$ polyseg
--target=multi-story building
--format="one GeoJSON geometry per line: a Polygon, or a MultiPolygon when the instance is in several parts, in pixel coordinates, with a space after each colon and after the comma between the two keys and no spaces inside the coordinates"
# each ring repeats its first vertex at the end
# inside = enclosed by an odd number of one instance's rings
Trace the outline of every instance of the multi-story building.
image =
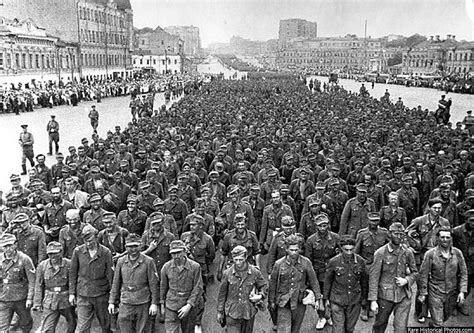
{"type": "Polygon", "coordinates": [[[199,56],[201,53],[201,44],[199,28],[194,26],[170,26],[163,29],[171,35],[179,36],[184,43],[184,48],[183,53],[187,56],[199,56]]]}
{"type": "Polygon", "coordinates": [[[176,74],[182,72],[183,64],[183,57],[178,54],[152,54],[149,52],[145,51],[140,54],[134,54],[132,57],[132,61],[134,70],[144,70],[153,71],[159,74],[176,74]]]}
{"type": "Polygon", "coordinates": [[[308,21],[303,19],[290,19],[280,20],[279,27],[279,39],[280,43],[285,43],[295,38],[313,39],[317,37],[317,23],[308,21]]]}
{"type": "Polygon", "coordinates": [[[167,53],[174,54],[183,54],[184,46],[184,42],[179,36],[173,35],[167,32],[158,26],[156,29],[148,28],[136,29],[134,33],[134,46],[135,54],[139,54],[141,50],[149,50],[151,54],[159,55],[167,53]]]}
{"type": "Polygon", "coordinates": [[[279,50],[277,58],[277,64],[280,68],[297,69],[301,69],[305,68],[323,72],[341,71],[351,73],[363,72],[371,70],[370,66],[373,59],[379,59],[383,58],[383,52],[381,40],[370,38],[359,38],[355,36],[347,36],[345,37],[322,37],[308,40],[308,39],[295,40],[279,50]]]}
{"type": "Polygon", "coordinates": [[[442,40],[439,35],[436,36],[432,36],[427,40],[415,45],[410,49],[403,52],[403,72],[407,74],[418,75],[432,75],[437,74],[439,75],[448,73],[449,69],[447,65],[448,59],[448,53],[453,54],[460,43],[455,40],[455,36],[448,35],[447,39],[442,40]]]}
{"type": "Polygon", "coordinates": [[[7,86],[10,84],[35,85],[50,82],[59,82],[61,78],[68,81],[73,77],[77,76],[76,55],[77,44],[64,43],[59,38],[48,35],[44,29],[39,27],[30,19],[22,21],[14,20],[10,20],[6,18],[0,17],[0,85],[7,86]]]}
{"type": "Polygon", "coordinates": [[[132,74],[131,53],[133,46],[132,36],[133,32],[133,12],[129,0],[43,0],[39,1],[31,0],[2,0],[1,12],[3,16],[13,19],[23,20],[30,17],[37,25],[45,29],[47,33],[60,39],[66,43],[76,44],[73,67],[77,68],[74,78],[95,79],[102,79],[120,76],[125,77],[132,74]]]}
{"type": "MultiPolygon", "coordinates": [[[[447,53],[447,57],[446,66],[448,73],[454,73],[460,75],[474,75],[474,42],[462,42],[454,49],[449,49],[447,53]]],[[[454,38],[454,36],[451,37],[454,38]]]]}

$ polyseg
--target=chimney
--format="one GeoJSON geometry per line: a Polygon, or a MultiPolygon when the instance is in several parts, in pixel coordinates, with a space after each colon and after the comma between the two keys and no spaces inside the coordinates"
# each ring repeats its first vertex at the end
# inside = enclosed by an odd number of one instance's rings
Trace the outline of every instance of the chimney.
{"type": "Polygon", "coordinates": [[[435,38],[435,39],[438,43],[440,40],[440,35],[436,35],[435,38]]]}

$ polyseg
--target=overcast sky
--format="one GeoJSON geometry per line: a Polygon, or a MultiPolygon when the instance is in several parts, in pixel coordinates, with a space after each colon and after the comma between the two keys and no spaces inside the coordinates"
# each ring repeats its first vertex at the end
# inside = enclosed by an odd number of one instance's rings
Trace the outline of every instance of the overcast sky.
{"type": "Polygon", "coordinates": [[[448,34],[456,35],[457,40],[474,40],[474,0],[206,0],[131,0],[134,16],[134,24],[137,28],[176,25],[193,25],[199,27],[202,44],[205,48],[211,42],[227,42],[234,35],[254,40],[266,40],[278,37],[279,19],[301,18],[318,23],[318,36],[343,36],[349,33],[364,36],[364,21],[368,20],[368,35],[378,37],[390,34],[399,34],[407,36],[417,33],[428,36],[437,35],[444,37],[448,34]]]}

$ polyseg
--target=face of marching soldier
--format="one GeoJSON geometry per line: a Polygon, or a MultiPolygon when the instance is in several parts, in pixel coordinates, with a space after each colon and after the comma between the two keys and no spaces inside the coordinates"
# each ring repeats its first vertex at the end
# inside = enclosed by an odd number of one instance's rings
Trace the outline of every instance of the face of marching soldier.
{"type": "Polygon", "coordinates": [[[295,260],[298,258],[300,251],[300,246],[296,244],[292,245],[287,246],[286,251],[287,255],[291,258],[289,259],[295,260]]]}
{"type": "Polygon", "coordinates": [[[441,198],[446,200],[447,199],[450,197],[450,190],[448,189],[444,189],[440,191],[440,196],[441,198]]]}
{"type": "Polygon", "coordinates": [[[296,228],[293,224],[292,226],[282,226],[283,232],[286,234],[284,235],[289,235],[293,234],[296,230],[296,228]]]}
{"type": "Polygon", "coordinates": [[[430,208],[430,212],[433,216],[438,217],[441,212],[442,208],[442,204],[440,203],[435,203],[437,204],[433,204],[430,208]]]}
{"type": "Polygon", "coordinates": [[[71,216],[66,216],[66,220],[70,227],[75,230],[79,227],[81,222],[80,219],[79,215],[69,215],[71,216]]]}
{"type": "Polygon", "coordinates": [[[57,203],[61,202],[62,198],[61,197],[61,193],[59,188],[53,188],[52,190],[51,188],[51,193],[53,202],[57,203]]]}
{"type": "Polygon", "coordinates": [[[239,195],[239,191],[235,191],[232,193],[228,194],[229,200],[230,201],[234,202],[235,203],[238,199],[239,195]]]}
{"type": "Polygon", "coordinates": [[[171,253],[171,256],[174,261],[176,265],[182,265],[184,262],[186,255],[184,249],[183,251],[175,252],[176,253],[171,253]]]}
{"type": "Polygon", "coordinates": [[[129,212],[134,212],[137,208],[137,206],[136,201],[130,200],[127,203],[127,208],[129,212]]]}
{"type": "Polygon", "coordinates": [[[390,194],[388,198],[390,206],[398,206],[399,200],[398,195],[394,194],[390,194]]]}
{"type": "Polygon", "coordinates": [[[391,237],[391,241],[393,244],[397,246],[400,245],[403,240],[405,236],[405,233],[401,231],[391,231],[390,233],[391,237]]]}
{"type": "Polygon", "coordinates": [[[200,230],[200,226],[201,226],[199,222],[195,221],[192,221],[190,224],[190,231],[193,233],[198,233],[200,230]]]}
{"type": "Polygon", "coordinates": [[[235,265],[237,269],[237,270],[241,270],[245,267],[246,263],[246,256],[244,255],[238,255],[240,256],[235,256],[232,258],[235,265]]]}
{"type": "Polygon", "coordinates": [[[154,233],[160,233],[163,229],[163,220],[161,219],[156,219],[152,221],[150,228],[154,233]]]}
{"type": "Polygon", "coordinates": [[[49,253],[48,256],[52,263],[55,264],[57,264],[62,260],[62,256],[63,258],[62,252],[58,252],[60,253],[49,253]]]}
{"type": "Polygon", "coordinates": [[[360,200],[358,201],[365,201],[367,198],[367,192],[365,191],[361,191],[357,190],[356,194],[358,199],[360,200]]]}
{"type": "Polygon", "coordinates": [[[326,234],[329,229],[329,223],[327,222],[322,222],[318,224],[317,223],[316,227],[319,233],[324,235],[325,234],[326,234]]]}
{"type": "Polygon", "coordinates": [[[275,205],[279,205],[281,201],[280,193],[278,192],[274,192],[271,194],[272,202],[275,205]]]}
{"type": "Polygon", "coordinates": [[[84,239],[84,244],[85,244],[87,249],[89,250],[94,249],[97,247],[98,243],[97,237],[94,235],[95,236],[90,236],[86,239],[84,239]]]}
{"type": "Polygon", "coordinates": [[[108,218],[102,221],[106,230],[109,232],[112,232],[116,223],[116,219],[114,218],[108,218]]]}
{"type": "Polygon", "coordinates": [[[376,230],[379,224],[380,220],[381,219],[377,219],[373,218],[374,219],[369,219],[368,224],[370,230],[376,230]]]}
{"type": "Polygon", "coordinates": [[[16,242],[13,244],[4,246],[3,248],[4,254],[6,258],[12,258],[16,253],[17,248],[17,244],[16,242]]]}
{"type": "Polygon", "coordinates": [[[163,156],[165,161],[168,162],[171,160],[171,153],[169,151],[165,151],[163,156]]]}
{"type": "Polygon", "coordinates": [[[449,231],[439,231],[439,234],[438,239],[440,246],[444,249],[448,249],[451,244],[451,238],[452,240],[451,232],[449,231]]]}
{"type": "Polygon", "coordinates": [[[101,206],[101,200],[95,200],[90,203],[92,209],[94,210],[98,210],[101,206]]]}
{"type": "Polygon", "coordinates": [[[234,226],[237,232],[243,232],[246,227],[246,222],[245,218],[238,218],[240,219],[236,219],[235,223],[234,221],[234,226]]]}
{"type": "Polygon", "coordinates": [[[353,245],[346,244],[341,247],[343,257],[351,257],[353,253],[354,249],[355,246],[353,245]]]}
{"type": "Polygon", "coordinates": [[[133,259],[138,257],[140,252],[139,250],[139,246],[137,245],[127,245],[126,248],[127,254],[133,259]]]}

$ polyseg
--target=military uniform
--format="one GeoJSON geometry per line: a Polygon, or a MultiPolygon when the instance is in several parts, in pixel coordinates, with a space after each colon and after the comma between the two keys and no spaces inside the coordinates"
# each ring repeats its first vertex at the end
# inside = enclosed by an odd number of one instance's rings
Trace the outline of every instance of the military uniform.
{"type": "Polygon", "coordinates": [[[69,225],[65,225],[60,231],[59,236],[59,243],[61,243],[63,247],[63,256],[69,259],[72,258],[73,251],[77,247],[84,244],[84,241],[82,235],[82,231],[86,224],[82,223],[79,227],[77,231],[74,231],[69,225]]]}
{"type": "Polygon", "coordinates": [[[131,233],[139,234],[140,236],[144,234],[147,219],[147,215],[143,210],[137,209],[132,215],[128,209],[120,211],[117,217],[117,225],[126,229],[131,233]]]}
{"type": "Polygon", "coordinates": [[[376,211],[375,204],[373,200],[368,197],[365,202],[361,203],[357,198],[353,198],[349,199],[344,208],[341,218],[341,222],[340,227],[339,234],[342,235],[348,234],[354,238],[359,230],[364,228],[368,226],[368,222],[367,213],[376,211]]]}
{"type": "Polygon", "coordinates": [[[178,233],[179,235],[182,234],[182,230],[184,225],[184,220],[188,214],[189,208],[184,201],[178,198],[176,201],[171,201],[169,198],[164,201],[164,211],[166,214],[170,214],[175,219],[177,227],[178,233]]]}
{"type": "Polygon", "coordinates": [[[375,251],[390,241],[390,235],[389,231],[385,228],[379,226],[374,232],[367,227],[359,230],[357,234],[355,247],[354,252],[360,255],[365,261],[367,265],[371,265],[373,262],[373,258],[375,251]]]}
{"type": "Polygon", "coordinates": [[[149,194],[145,196],[146,195],[141,194],[137,196],[136,200],[137,206],[138,209],[144,212],[148,215],[154,212],[153,203],[153,202],[159,197],[151,193],[149,193],[149,194]]]}
{"type": "Polygon", "coordinates": [[[147,255],[154,259],[156,266],[158,273],[165,263],[171,259],[169,252],[169,248],[170,244],[176,237],[171,233],[165,230],[157,236],[153,236],[151,230],[147,230],[143,235],[141,240],[142,244],[142,250],[146,250],[153,240],[157,242],[157,247],[147,255]]]}
{"type": "Polygon", "coordinates": [[[401,207],[397,207],[393,210],[391,206],[385,206],[381,208],[380,213],[380,226],[384,228],[389,228],[391,224],[395,223],[396,222],[402,223],[403,227],[407,227],[407,221],[405,209],[401,207]]]}
{"type": "Polygon", "coordinates": [[[294,219],[293,213],[288,205],[282,204],[276,206],[272,204],[266,206],[263,213],[262,224],[259,241],[264,247],[268,249],[270,245],[273,238],[274,234],[276,235],[280,230],[281,226],[281,221],[282,217],[286,216],[290,216],[294,219]]]}
{"type": "Polygon", "coordinates": [[[105,214],[110,213],[102,208],[97,209],[99,210],[95,210],[91,209],[85,212],[83,217],[83,221],[84,223],[92,225],[92,226],[100,231],[104,229],[105,228],[102,222],[102,219],[105,214]]]}
{"type": "Polygon", "coordinates": [[[43,317],[41,329],[42,332],[53,332],[56,328],[57,322],[60,315],[64,316],[67,322],[67,333],[74,333],[76,325],[76,317],[74,310],[69,302],[69,276],[71,263],[69,259],[63,258],[59,264],[57,269],[51,264],[50,259],[46,259],[38,266],[36,274],[35,293],[33,305],[34,308],[42,308],[43,312],[43,317]]]}
{"type": "MultiPolygon", "coordinates": [[[[250,264],[255,264],[255,258],[254,256],[260,253],[260,249],[256,234],[252,230],[247,229],[243,237],[239,237],[235,229],[234,229],[226,233],[223,240],[221,248],[222,254],[223,256],[228,257],[232,249],[237,246],[240,245],[247,249],[247,259],[250,264]]],[[[228,266],[233,262],[229,261],[228,266]]]]}
{"type": "Polygon", "coordinates": [[[226,202],[220,211],[219,216],[223,221],[224,225],[224,229],[231,230],[234,223],[235,215],[241,213],[245,214],[247,224],[247,228],[255,232],[255,222],[253,214],[252,209],[248,203],[241,200],[235,205],[231,202],[226,202]]]}
{"type": "Polygon", "coordinates": [[[364,260],[361,256],[354,254],[350,260],[346,261],[341,253],[333,258],[329,260],[326,270],[323,292],[323,298],[330,301],[331,306],[332,318],[335,332],[340,332],[353,333],[361,310],[361,304],[362,296],[366,295],[368,287],[368,277],[364,260]]]}
{"type": "Polygon", "coordinates": [[[49,240],[58,240],[60,229],[67,224],[65,216],[67,211],[74,208],[72,204],[65,200],[61,200],[60,204],[53,203],[49,203],[45,208],[45,212],[43,222],[43,226],[48,226],[49,230],[53,231],[51,235],[48,235],[49,240]]]}
{"type": "Polygon", "coordinates": [[[2,284],[0,290],[0,332],[8,332],[14,311],[18,315],[19,319],[19,325],[23,332],[30,332],[33,326],[33,320],[29,311],[25,305],[26,300],[32,301],[34,296],[35,276],[35,269],[32,261],[27,255],[18,250],[13,259],[7,259],[3,253],[0,254],[0,276],[2,284]]]}
{"type": "Polygon", "coordinates": [[[44,231],[40,227],[29,225],[26,230],[20,232],[16,235],[18,243],[18,249],[30,257],[35,267],[42,261],[47,258],[46,249],[46,243],[44,231]]]}

